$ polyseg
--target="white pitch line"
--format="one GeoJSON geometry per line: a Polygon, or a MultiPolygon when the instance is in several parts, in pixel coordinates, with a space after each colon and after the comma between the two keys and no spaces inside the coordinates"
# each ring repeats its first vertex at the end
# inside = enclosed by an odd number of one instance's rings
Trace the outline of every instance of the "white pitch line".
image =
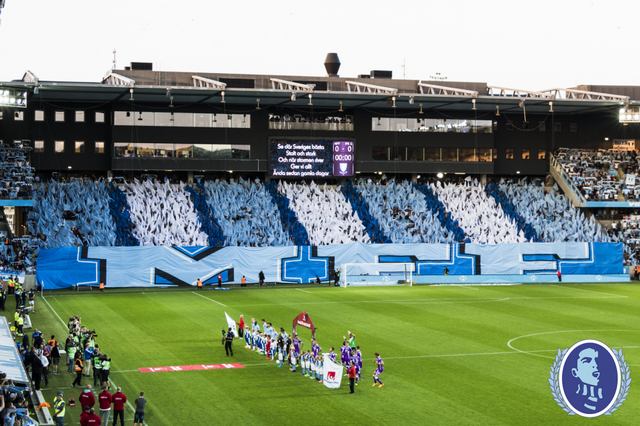
{"type": "Polygon", "coordinates": [[[194,291],[192,291],[193,294],[215,303],[219,305],[224,307],[228,307],[228,306],[216,300],[205,296],[198,293],[194,291]]]}
{"type": "MultiPolygon", "coordinates": [[[[586,332],[636,332],[640,333],[640,330],[632,329],[586,329],[582,330],[561,330],[540,332],[532,333],[515,337],[507,341],[507,347],[519,353],[532,355],[533,356],[545,358],[550,358],[550,357],[543,355],[536,354],[537,351],[527,351],[516,348],[513,344],[516,341],[525,338],[546,335],[554,334],[586,332]]],[[[625,348],[634,349],[637,346],[629,346],[625,348]]]]}
{"type": "MultiPolygon", "coordinates": [[[[42,298],[49,308],[51,310],[61,323],[65,329],[69,327],[68,326],[63,320],[57,312],[52,306],[46,299],[43,295],[42,298]]],[[[134,407],[128,399],[125,404],[135,413],[135,409],[134,407]]],[[[114,382],[109,379],[109,382],[116,388],[118,387],[114,382]]],[[[147,426],[146,421],[143,425],[147,426]]]]}
{"type": "MultiPolygon", "coordinates": [[[[492,302],[517,301],[522,300],[537,300],[562,299],[573,300],[577,299],[594,300],[606,299],[629,298],[625,295],[613,295],[609,296],[596,297],[590,296],[564,296],[516,297],[474,298],[468,297],[463,299],[457,298],[424,298],[396,300],[380,300],[330,301],[308,302],[295,302],[296,305],[316,305],[339,304],[375,303],[384,304],[389,303],[412,304],[446,304],[492,302]]],[[[269,303],[262,303],[235,305],[231,305],[232,307],[237,306],[239,307],[260,306],[287,305],[291,303],[281,303],[271,302],[269,303]]]]}
{"type": "Polygon", "coordinates": [[[305,290],[297,288],[296,289],[296,290],[307,294],[313,294],[312,292],[305,290]]]}

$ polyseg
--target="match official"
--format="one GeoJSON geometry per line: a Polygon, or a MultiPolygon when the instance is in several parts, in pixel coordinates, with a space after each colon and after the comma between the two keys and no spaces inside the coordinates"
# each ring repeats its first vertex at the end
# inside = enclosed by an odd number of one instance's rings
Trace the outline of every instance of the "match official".
{"type": "Polygon", "coordinates": [[[231,327],[229,327],[225,337],[225,351],[227,356],[233,356],[232,343],[234,338],[234,334],[231,327]]]}

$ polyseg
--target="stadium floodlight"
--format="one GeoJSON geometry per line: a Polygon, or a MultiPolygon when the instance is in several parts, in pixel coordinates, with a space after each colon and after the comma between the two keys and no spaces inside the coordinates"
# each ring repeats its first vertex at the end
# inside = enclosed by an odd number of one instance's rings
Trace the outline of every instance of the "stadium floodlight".
{"type": "Polygon", "coordinates": [[[553,101],[550,101],[548,102],[549,106],[549,112],[552,113],[554,112],[553,107],[553,101]]]}
{"type": "Polygon", "coordinates": [[[500,112],[499,105],[496,105],[496,114],[495,112],[496,117],[500,117],[500,112]]]}
{"type": "Polygon", "coordinates": [[[27,91],[19,89],[7,88],[0,88],[0,107],[15,108],[27,108],[27,91]]]}
{"type": "Polygon", "coordinates": [[[421,102],[419,105],[419,114],[423,114],[423,105],[421,102]]]}
{"type": "Polygon", "coordinates": [[[476,100],[474,97],[472,100],[472,110],[476,111],[474,110],[478,109],[476,107],[476,100]]]}
{"type": "Polygon", "coordinates": [[[445,175],[441,172],[438,172],[436,176],[437,176],[438,179],[442,179],[444,176],[445,175]]]}
{"type": "Polygon", "coordinates": [[[309,106],[313,106],[312,99],[312,94],[310,94],[312,93],[308,94],[308,100],[309,98],[308,105],[309,106]]]}
{"type": "Polygon", "coordinates": [[[341,99],[339,102],[339,107],[338,112],[344,112],[343,106],[343,102],[341,99]]]}
{"type": "Polygon", "coordinates": [[[256,110],[261,110],[260,102],[260,98],[256,98],[256,110]]]}

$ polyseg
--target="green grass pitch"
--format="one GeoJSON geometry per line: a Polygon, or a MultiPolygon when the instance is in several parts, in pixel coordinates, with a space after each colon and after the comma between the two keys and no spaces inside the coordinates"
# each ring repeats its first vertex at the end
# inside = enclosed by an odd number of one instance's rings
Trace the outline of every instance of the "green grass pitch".
{"type": "MultiPolygon", "coordinates": [[[[547,285],[447,287],[429,286],[371,288],[325,288],[235,289],[227,292],[207,291],[88,292],[45,295],[32,319],[45,334],[55,333],[64,342],[63,320],[74,314],[81,316],[84,324],[97,330],[99,344],[113,359],[112,380],[123,387],[132,401],[141,389],[148,398],[147,425],[204,425],[223,424],[248,425],[351,424],[510,425],[639,424],[640,409],[640,286],[630,284],[588,285],[547,285]],[[306,310],[317,326],[317,337],[324,350],[339,346],[348,329],[355,333],[364,355],[363,380],[353,395],[348,394],[348,385],[332,391],[309,379],[277,367],[239,342],[234,344],[235,356],[232,361],[245,364],[247,368],[238,369],[142,374],[136,370],[143,367],[229,362],[219,339],[225,311],[237,319],[240,314],[270,321],[289,330],[295,314],[306,310]],[[632,385],[627,401],[613,416],[585,419],[565,414],[552,399],[547,380],[556,350],[588,338],[601,340],[610,346],[622,348],[631,369],[632,385]],[[371,388],[374,354],[378,350],[385,360],[384,389],[371,388]]],[[[67,396],[77,397],[78,390],[70,390],[71,374],[54,377],[47,395],[52,395],[57,385],[66,387],[67,396]]],[[[77,424],[79,408],[67,410],[67,424],[77,424]]],[[[306,330],[301,333],[307,343],[309,337],[306,330]]]]}

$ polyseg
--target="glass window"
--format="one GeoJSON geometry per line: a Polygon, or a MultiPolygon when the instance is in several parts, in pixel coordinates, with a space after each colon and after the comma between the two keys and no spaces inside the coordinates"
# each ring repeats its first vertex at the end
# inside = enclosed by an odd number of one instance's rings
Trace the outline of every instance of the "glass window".
{"type": "Polygon", "coordinates": [[[477,162],[477,160],[474,148],[462,148],[459,150],[460,160],[460,161],[467,162],[477,162]]]}
{"type": "Polygon", "coordinates": [[[1,121],[4,117],[4,112],[2,111],[0,111],[0,119],[1,121]]]}
{"type": "Polygon", "coordinates": [[[537,153],[537,159],[540,160],[545,160],[546,158],[546,151],[544,150],[538,150],[537,153]]]}
{"type": "Polygon", "coordinates": [[[114,124],[116,125],[127,126],[132,126],[133,124],[133,118],[134,120],[133,114],[127,111],[116,111],[114,114],[114,124]]]}
{"type": "Polygon", "coordinates": [[[442,161],[453,162],[457,162],[458,160],[458,149],[456,148],[442,148],[442,161]]]}
{"type": "Polygon", "coordinates": [[[521,159],[524,160],[529,160],[530,158],[530,150],[528,149],[522,149],[521,152],[521,159]]]}
{"type": "Polygon", "coordinates": [[[24,119],[24,112],[22,111],[15,111],[14,114],[14,120],[17,121],[23,121],[24,119]]]}
{"type": "Polygon", "coordinates": [[[372,117],[372,122],[371,127],[373,131],[415,132],[441,132],[464,133],[470,133],[474,132],[481,133],[493,133],[494,121],[490,120],[454,119],[418,118],[400,118],[378,117],[372,117]]]}
{"type": "Polygon", "coordinates": [[[35,113],[34,117],[35,121],[40,121],[38,122],[44,121],[44,111],[42,110],[36,110],[35,113]]]}
{"type": "Polygon", "coordinates": [[[394,161],[402,161],[406,160],[406,148],[404,147],[391,147],[391,160],[394,161]]]}
{"type": "Polygon", "coordinates": [[[95,144],[95,153],[102,154],[104,154],[105,150],[105,143],[102,141],[96,141],[95,144]]]}
{"type": "Polygon", "coordinates": [[[505,159],[509,160],[513,160],[514,158],[514,149],[512,148],[507,148],[505,151],[505,159]]]}
{"type": "Polygon", "coordinates": [[[439,148],[425,148],[425,160],[428,161],[441,161],[441,149],[439,148]]]}
{"type": "Polygon", "coordinates": [[[64,141],[55,141],[55,148],[54,146],[55,153],[63,153],[64,151],[64,141]]]}
{"type": "Polygon", "coordinates": [[[490,148],[477,148],[476,151],[477,161],[480,162],[490,162],[493,160],[492,153],[492,149],[490,148]]]}
{"type": "Polygon", "coordinates": [[[572,133],[577,133],[578,129],[578,124],[575,122],[570,122],[569,125],[569,131],[572,133]]]}
{"type": "Polygon", "coordinates": [[[43,153],[44,151],[44,141],[42,140],[35,140],[34,143],[34,152],[39,153],[43,153]]]}
{"type": "Polygon", "coordinates": [[[175,152],[176,158],[193,158],[193,144],[176,144],[175,147],[175,152]]]}
{"type": "Polygon", "coordinates": [[[410,161],[423,161],[424,159],[423,147],[407,147],[407,160],[410,161]]]}
{"type": "MultiPolygon", "coordinates": [[[[172,123],[173,126],[180,127],[193,127],[194,123],[194,114],[188,113],[174,113],[174,120],[172,123]]],[[[226,125],[224,126],[220,126],[223,127],[227,127],[226,125]]]]}
{"type": "Polygon", "coordinates": [[[85,112],[83,111],[75,111],[75,122],[84,122],[85,120],[85,112]]]}
{"type": "Polygon", "coordinates": [[[122,158],[134,157],[134,152],[133,145],[127,142],[114,142],[114,153],[115,157],[122,158]]]}
{"type": "Polygon", "coordinates": [[[152,143],[136,143],[135,145],[134,143],[135,151],[135,156],[139,158],[142,157],[147,158],[154,157],[155,151],[155,145],[152,143]]]}
{"type": "Polygon", "coordinates": [[[55,121],[58,122],[64,122],[65,120],[65,116],[64,111],[55,111],[55,121]]]}
{"type": "Polygon", "coordinates": [[[231,158],[236,159],[250,159],[250,145],[231,145],[231,158]]]}
{"type": "Polygon", "coordinates": [[[562,132],[562,123],[560,122],[554,122],[554,127],[553,125],[554,131],[554,132],[558,133],[562,132]]]}
{"type": "Polygon", "coordinates": [[[198,113],[194,114],[194,123],[195,127],[211,127],[212,125],[212,114],[201,113],[198,113]]]}
{"type": "Polygon", "coordinates": [[[98,123],[104,123],[105,120],[105,116],[104,112],[95,112],[95,122],[98,123]]]}
{"type": "Polygon", "coordinates": [[[385,161],[389,160],[389,151],[388,147],[385,147],[379,146],[377,147],[373,147],[372,150],[372,159],[374,160],[381,161],[385,161]]]}
{"type": "Polygon", "coordinates": [[[77,154],[84,153],[85,146],[85,142],[83,141],[75,141],[75,145],[74,152],[77,154]]]}

